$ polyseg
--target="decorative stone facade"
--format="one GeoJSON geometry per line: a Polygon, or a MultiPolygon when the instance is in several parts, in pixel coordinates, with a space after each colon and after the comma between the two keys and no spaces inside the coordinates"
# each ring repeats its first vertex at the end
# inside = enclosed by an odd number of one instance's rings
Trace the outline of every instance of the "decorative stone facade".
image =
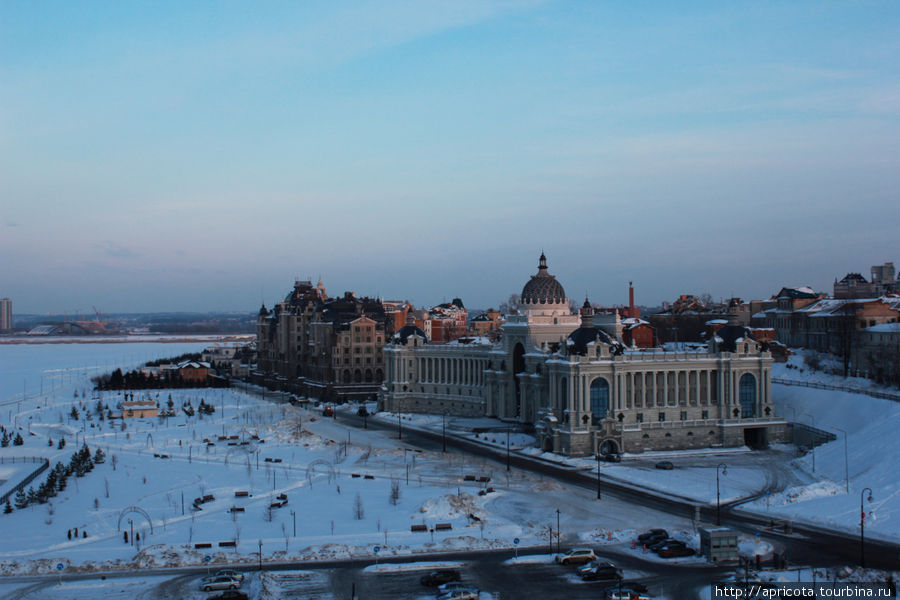
{"type": "Polygon", "coordinates": [[[775,415],[771,395],[771,355],[753,339],[746,328],[733,322],[722,329],[705,350],[685,353],[628,350],[620,341],[622,326],[617,315],[595,315],[587,302],[580,316],[571,314],[562,286],[546,272],[546,258],[542,255],[538,273],[524,288],[521,314],[507,316],[500,341],[493,343],[484,338],[441,345],[427,343],[423,334],[396,338],[385,350],[386,378],[380,394],[381,407],[390,411],[440,413],[465,416],[492,416],[534,427],[541,448],[573,456],[609,453],[740,445],[763,446],[769,442],[786,440],[785,421],[775,415]],[[539,287],[544,296],[532,294],[539,287]],[[529,286],[537,277],[539,285],[529,286]]]}

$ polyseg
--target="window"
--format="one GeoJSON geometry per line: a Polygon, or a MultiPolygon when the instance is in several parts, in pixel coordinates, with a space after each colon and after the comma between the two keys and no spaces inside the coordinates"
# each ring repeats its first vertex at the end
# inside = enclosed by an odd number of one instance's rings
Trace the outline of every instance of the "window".
{"type": "Polygon", "coordinates": [[[658,415],[658,420],[659,422],[663,422],[667,419],[666,418],[665,412],[659,412],[658,415]]]}
{"type": "Polygon", "coordinates": [[[684,421],[687,420],[687,415],[688,415],[687,411],[680,411],[680,420],[684,421]]]}
{"type": "Polygon", "coordinates": [[[741,407],[741,418],[752,418],[756,416],[756,379],[752,374],[746,373],[739,379],[739,399],[741,407]]]}
{"type": "Polygon", "coordinates": [[[709,411],[707,410],[703,410],[701,414],[701,418],[704,419],[708,419],[709,417],[709,411]]]}
{"type": "Polygon", "coordinates": [[[592,423],[596,424],[606,417],[609,409],[609,385],[605,378],[597,378],[591,383],[590,390],[590,407],[592,414],[592,423]]]}
{"type": "Polygon", "coordinates": [[[644,421],[644,414],[642,413],[637,413],[636,416],[636,422],[639,423],[643,423],[644,421]]]}

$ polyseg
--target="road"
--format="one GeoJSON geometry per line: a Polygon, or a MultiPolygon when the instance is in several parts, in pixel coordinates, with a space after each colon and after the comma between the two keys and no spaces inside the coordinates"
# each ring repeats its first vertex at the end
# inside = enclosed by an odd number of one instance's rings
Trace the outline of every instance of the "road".
{"type": "MultiPolygon", "coordinates": [[[[721,507],[721,524],[749,534],[760,533],[763,538],[785,553],[790,562],[823,566],[853,565],[858,563],[860,552],[858,536],[814,526],[795,524],[791,535],[768,531],[769,519],[741,512],[734,507],[734,503],[724,503],[721,507]]],[[[503,451],[451,435],[443,439],[441,433],[403,427],[403,438],[408,444],[432,451],[440,451],[444,443],[451,448],[506,464],[507,458],[511,466],[552,477],[564,482],[593,490],[597,487],[596,475],[588,474],[574,468],[566,467],[503,451]]],[[[618,499],[681,517],[692,519],[698,510],[700,519],[708,524],[715,523],[716,508],[698,502],[658,493],[606,479],[602,484],[602,492],[618,499]]],[[[896,569],[900,561],[900,544],[877,540],[866,539],[866,562],[868,568],[896,569]]],[[[337,410],[336,418],[343,423],[356,427],[364,426],[364,418],[337,410]]],[[[397,427],[374,419],[366,419],[365,427],[397,432],[397,427]]]]}

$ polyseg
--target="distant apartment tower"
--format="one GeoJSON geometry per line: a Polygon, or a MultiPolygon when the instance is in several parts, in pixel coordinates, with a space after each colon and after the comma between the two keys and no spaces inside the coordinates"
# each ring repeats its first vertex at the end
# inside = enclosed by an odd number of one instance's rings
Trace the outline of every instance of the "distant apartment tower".
{"type": "Polygon", "coordinates": [[[8,298],[2,298],[0,301],[0,331],[7,331],[12,329],[12,301],[8,298]]]}

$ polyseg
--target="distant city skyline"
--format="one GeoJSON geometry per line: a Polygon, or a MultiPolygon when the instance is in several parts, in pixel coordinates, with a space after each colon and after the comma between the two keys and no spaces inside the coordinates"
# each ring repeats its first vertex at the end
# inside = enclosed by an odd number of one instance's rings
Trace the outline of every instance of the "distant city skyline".
{"type": "Polygon", "coordinates": [[[829,293],[834,279],[900,258],[900,140],[900,6],[896,2],[696,3],[658,6],[538,1],[405,3],[386,1],[375,3],[240,4],[142,3],[99,5],[60,2],[0,4],[0,297],[12,298],[16,313],[60,313],[254,310],[285,296],[295,279],[322,279],[331,296],[347,291],[429,305],[458,296],[475,308],[496,307],[533,275],[541,250],[570,298],[610,305],[627,303],[627,281],[634,281],[637,304],[653,306],[687,293],[765,299],[785,285],[807,285],[829,293]]]}

